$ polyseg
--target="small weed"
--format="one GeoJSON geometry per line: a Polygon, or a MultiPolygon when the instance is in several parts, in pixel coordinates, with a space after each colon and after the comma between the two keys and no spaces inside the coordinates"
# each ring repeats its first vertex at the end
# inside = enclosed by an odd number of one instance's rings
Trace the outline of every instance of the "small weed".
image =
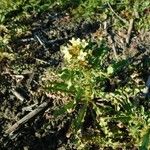
{"type": "Polygon", "coordinates": [[[132,80],[129,80],[126,86],[113,89],[114,92],[110,92],[113,85],[107,85],[106,81],[110,81],[112,77],[116,74],[116,72],[120,73],[121,67],[123,70],[124,66],[116,64],[123,64],[122,60],[120,60],[114,64],[110,64],[105,66],[100,62],[105,62],[107,53],[110,51],[105,45],[104,41],[101,41],[100,47],[95,49],[92,45],[92,43],[80,39],[76,39],[72,38],[67,45],[61,47],[61,51],[63,55],[64,61],[64,66],[57,72],[58,76],[57,77],[58,81],[49,81],[46,87],[47,91],[55,92],[58,91],[66,93],[68,96],[71,95],[72,99],[66,104],[54,113],[55,117],[59,116],[65,113],[73,113],[76,109],[76,117],[74,118],[70,127],[69,134],[73,136],[73,141],[76,141],[76,145],[78,149],[85,149],[92,141],[92,144],[97,144],[101,147],[112,147],[115,149],[121,147],[126,148],[127,145],[133,145],[136,147],[142,146],[148,148],[149,125],[149,114],[145,113],[144,107],[137,108],[135,104],[130,100],[131,98],[135,99],[136,95],[143,89],[143,86],[139,87],[133,85],[132,80]],[[95,123],[95,128],[99,129],[99,134],[91,135],[89,132],[88,139],[84,135],[87,129],[83,127],[86,120],[87,115],[89,108],[97,116],[93,115],[94,125],[95,123]],[[129,142],[126,141],[122,142],[118,138],[122,137],[130,138],[129,142]]]}

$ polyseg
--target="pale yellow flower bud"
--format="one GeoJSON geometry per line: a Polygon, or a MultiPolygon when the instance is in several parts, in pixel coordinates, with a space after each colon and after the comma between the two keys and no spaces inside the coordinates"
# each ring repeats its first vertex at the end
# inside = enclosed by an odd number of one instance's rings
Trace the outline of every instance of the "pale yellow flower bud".
{"type": "Polygon", "coordinates": [[[81,61],[85,61],[85,57],[87,56],[87,53],[82,51],[80,51],[79,56],[76,58],[81,61]]]}
{"type": "Polygon", "coordinates": [[[73,47],[74,46],[79,46],[81,44],[81,40],[78,38],[79,39],[71,38],[73,39],[69,40],[73,47]]]}
{"type": "Polygon", "coordinates": [[[64,58],[67,62],[71,62],[70,61],[72,57],[72,56],[69,52],[67,47],[66,46],[62,46],[61,48],[61,52],[64,54],[64,58]]]}
{"type": "Polygon", "coordinates": [[[85,40],[84,38],[81,43],[82,48],[85,48],[88,44],[85,40]]]}

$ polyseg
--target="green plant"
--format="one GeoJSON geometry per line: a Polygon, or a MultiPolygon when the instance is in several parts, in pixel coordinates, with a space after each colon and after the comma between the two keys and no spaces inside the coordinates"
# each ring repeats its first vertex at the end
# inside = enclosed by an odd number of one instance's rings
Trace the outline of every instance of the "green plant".
{"type": "Polygon", "coordinates": [[[22,17],[26,17],[31,15],[31,13],[34,14],[34,13],[43,12],[51,8],[57,4],[58,2],[59,1],[49,0],[44,0],[46,1],[41,0],[35,1],[37,0],[1,0],[0,3],[0,23],[4,23],[8,22],[12,19],[14,19],[14,20],[18,17],[20,20],[22,17]]]}
{"type": "Polygon", "coordinates": [[[53,115],[56,117],[66,114],[70,114],[75,111],[76,117],[72,121],[69,132],[69,137],[72,138],[74,144],[76,145],[77,149],[84,149],[88,147],[88,145],[95,144],[101,147],[111,147],[115,149],[121,147],[125,148],[134,146],[136,147],[140,146],[148,148],[149,144],[149,115],[145,112],[144,108],[141,109],[135,106],[137,105],[129,100],[132,98],[133,100],[139,92],[143,89],[143,86],[135,86],[131,78],[126,86],[111,89],[111,85],[106,85],[116,73],[119,73],[124,69],[128,68],[129,63],[125,63],[129,60],[112,61],[111,64],[107,63],[106,62],[108,55],[109,50],[102,39],[100,46],[101,47],[97,47],[90,42],[86,42],[85,40],[77,39],[72,38],[67,46],[61,46],[61,51],[63,54],[64,61],[64,65],[61,69],[56,72],[55,78],[50,80],[51,81],[46,81],[46,88],[48,91],[55,92],[59,91],[66,94],[69,98],[69,101],[60,108],[55,110],[53,115]],[[93,121],[93,126],[91,123],[88,128],[84,126],[89,114],[90,109],[90,115],[93,121]],[[86,133],[92,126],[98,133],[86,133]],[[129,138],[130,141],[121,142],[122,138],[129,138]]]}
{"type": "Polygon", "coordinates": [[[6,49],[9,49],[10,50],[9,46],[8,45],[8,44],[10,40],[10,36],[7,28],[5,27],[7,26],[1,25],[0,26],[0,33],[4,36],[0,36],[0,62],[5,58],[12,60],[14,59],[14,54],[10,53],[11,52],[6,52],[5,48],[6,49]]]}
{"type": "Polygon", "coordinates": [[[113,17],[113,23],[112,25],[116,27],[116,29],[123,27],[128,27],[129,22],[132,17],[134,19],[135,27],[136,29],[140,30],[143,28],[147,29],[146,30],[150,29],[147,27],[150,25],[149,18],[149,12],[150,2],[147,0],[146,1],[142,0],[141,1],[137,0],[124,0],[120,1],[112,0],[84,0],[86,1],[81,1],[78,7],[74,8],[72,12],[72,13],[76,19],[80,20],[85,19],[87,20],[92,18],[93,19],[99,20],[101,21],[111,18],[109,17],[113,17]]]}

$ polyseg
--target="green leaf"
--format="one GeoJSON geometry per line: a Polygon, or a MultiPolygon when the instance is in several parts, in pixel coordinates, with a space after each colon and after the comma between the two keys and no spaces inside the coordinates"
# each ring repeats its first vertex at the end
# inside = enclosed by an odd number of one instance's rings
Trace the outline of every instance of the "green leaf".
{"type": "Polygon", "coordinates": [[[74,120],[72,126],[73,126],[73,130],[74,128],[76,132],[81,129],[82,125],[83,121],[84,123],[84,118],[86,114],[87,109],[87,105],[84,105],[83,108],[81,108],[78,114],[78,115],[74,120]]]}
{"type": "Polygon", "coordinates": [[[102,111],[94,104],[93,107],[94,105],[93,109],[95,110],[97,116],[101,116],[102,115],[102,111]]]}
{"type": "Polygon", "coordinates": [[[112,64],[113,70],[114,68],[114,73],[116,74],[121,71],[127,68],[128,68],[128,67],[130,63],[130,59],[125,59],[127,60],[121,60],[117,62],[115,62],[112,64]]]}
{"type": "Polygon", "coordinates": [[[61,79],[66,80],[67,80],[71,79],[73,74],[71,73],[73,72],[67,69],[65,69],[61,71],[60,74],[61,79]]]}
{"type": "Polygon", "coordinates": [[[68,112],[70,112],[70,110],[73,110],[75,105],[75,102],[73,100],[71,101],[65,105],[60,108],[55,110],[53,115],[55,116],[53,117],[57,117],[64,114],[68,112]]]}
{"type": "Polygon", "coordinates": [[[77,87],[76,89],[75,96],[76,101],[77,100],[81,100],[81,99],[84,95],[84,89],[81,87],[77,87]]]}
{"type": "Polygon", "coordinates": [[[101,64],[102,65],[104,63],[101,63],[105,60],[104,59],[108,53],[109,51],[109,50],[104,43],[104,42],[99,43],[99,45],[98,46],[94,45],[93,45],[92,41],[89,45],[90,45],[89,48],[90,49],[92,49],[92,56],[89,57],[89,64],[94,68],[99,68],[101,64]]]}
{"type": "Polygon", "coordinates": [[[141,145],[140,150],[148,150],[148,148],[150,145],[150,128],[149,128],[143,137],[142,146],[141,145]]]}
{"type": "Polygon", "coordinates": [[[48,87],[51,89],[57,91],[67,91],[67,87],[68,85],[62,82],[53,82],[55,83],[51,85],[53,86],[48,87]]]}
{"type": "Polygon", "coordinates": [[[50,91],[56,91],[57,93],[57,91],[69,93],[73,93],[74,94],[75,93],[75,89],[73,87],[69,88],[68,89],[68,84],[63,82],[51,82],[50,85],[45,89],[48,89],[50,91]]]}

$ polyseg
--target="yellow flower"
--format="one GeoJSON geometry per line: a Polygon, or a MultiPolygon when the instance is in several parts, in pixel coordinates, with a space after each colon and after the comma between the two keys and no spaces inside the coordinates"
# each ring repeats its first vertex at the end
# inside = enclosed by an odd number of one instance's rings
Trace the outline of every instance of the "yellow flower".
{"type": "Polygon", "coordinates": [[[79,46],[73,46],[69,45],[68,48],[69,53],[73,56],[78,56],[80,51],[80,50],[79,46]]]}
{"type": "Polygon", "coordinates": [[[68,48],[69,47],[63,46],[61,47],[61,51],[64,55],[64,59],[69,62],[70,62],[70,61],[72,57],[73,56],[69,53],[68,48]]]}
{"type": "Polygon", "coordinates": [[[64,55],[64,59],[68,61],[69,63],[72,57],[74,58],[77,58],[78,60],[83,61],[85,60],[85,55],[86,57],[87,53],[82,51],[82,49],[86,47],[88,44],[84,39],[82,40],[78,38],[79,39],[71,38],[73,39],[69,40],[70,42],[71,43],[66,45],[68,46],[63,46],[61,47],[61,51],[64,55]]]}
{"type": "Polygon", "coordinates": [[[73,38],[70,40],[69,41],[72,45],[74,47],[79,46],[81,44],[81,40],[79,38],[77,39],[73,38]]]}
{"type": "Polygon", "coordinates": [[[85,40],[84,38],[81,42],[82,49],[83,48],[85,48],[88,44],[85,40]]]}
{"type": "Polygon", "coordinates": [[[89,44],[85,41],[85,39],[82,40],[78,38],[77,39],[73,38],[70,40],[69,40],[73,47],[77,47],[76,46],[80,47],[80,45],[83,49],[84,48],[89,44]]]}
{"type": "Polygon", "coordinates": [[[87,56],[87,53],[82,51],[80,51],[79,56],[76,58],[81,61],[85,61],[85,57],[87,56]]]}

